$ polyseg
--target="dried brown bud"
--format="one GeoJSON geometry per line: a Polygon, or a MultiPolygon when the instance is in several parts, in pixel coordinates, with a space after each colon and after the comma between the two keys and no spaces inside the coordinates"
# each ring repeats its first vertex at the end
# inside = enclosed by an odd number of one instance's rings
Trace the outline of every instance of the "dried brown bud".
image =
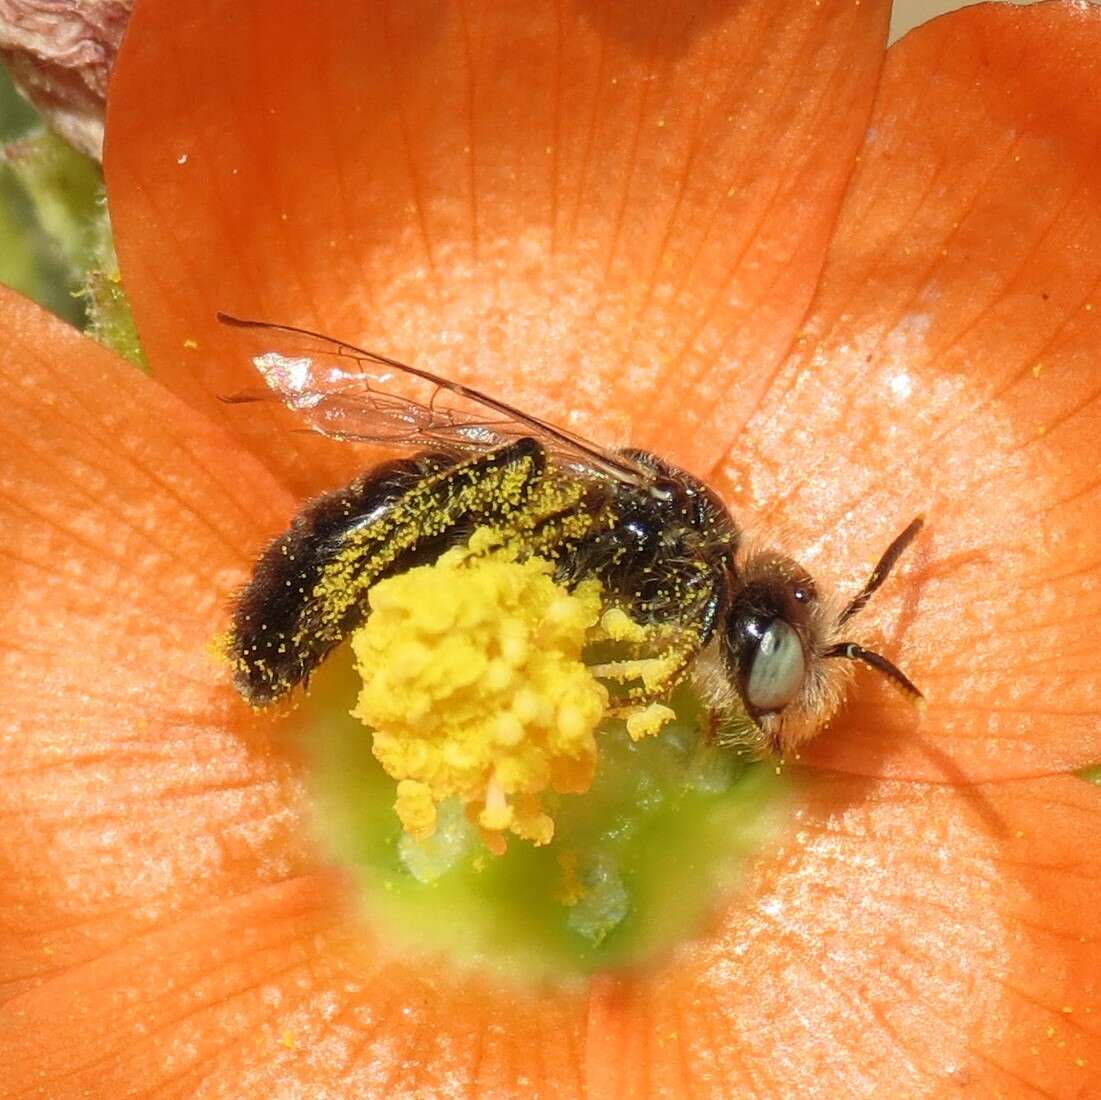
{"type": "Polygon", "coordinates": [[[132,0],[0,0],[0,54],[20,89],[46,117],[53,128],[78,149],[100,160],[102,152],[104,116],[108,77],[132,7],[132,0]]]}

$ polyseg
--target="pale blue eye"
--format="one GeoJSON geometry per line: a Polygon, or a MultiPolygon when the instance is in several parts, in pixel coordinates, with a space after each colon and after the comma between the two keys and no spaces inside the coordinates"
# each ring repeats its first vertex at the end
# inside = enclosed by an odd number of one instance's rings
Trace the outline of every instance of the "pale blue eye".
{"type": "Polygon", "coordinates": [[[781,709],[791,702],[801,689],[805,673],[805,661],[802,644],[796,631],[786,622],[777,618],[763,632],[752,660],[746,685],[747,703],[757,712],[773,712],[781,709]]]}

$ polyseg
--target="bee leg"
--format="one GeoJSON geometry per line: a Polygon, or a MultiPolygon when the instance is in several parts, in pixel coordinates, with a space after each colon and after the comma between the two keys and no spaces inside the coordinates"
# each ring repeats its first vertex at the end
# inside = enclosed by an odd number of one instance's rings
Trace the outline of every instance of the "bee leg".
{"type": "MultiPolygon", "coordinates": [[[[627,710],[663,699],[686,677],[699,654],[713,637],[725,603],[726,579],[720,565],[703,566],[689,575],[676,574],[677,586],[667,586],[679,594],[681,602],[676,610],[676,618],[672,618],[672,601],[663,602],[657,610],[661,617],[646,628],[650,638],[640,644],[649,651],[638,657],[591,668],[598,677],[619,681],[640,680],[615,699],[613,712],[627,710]]],[[[656,609],[636,608],[628,599],[624,609],[637,621],[645,621],[656,609]]]]}
{"type": "Polygon", "coordinates": [[[287,532],[268,547],[239,598],[226,648],[240,693],[255,707],[271,704],[305,681],[327,655],[368,617],[367,592],[380,580],[436,559],[445,550],[466,540],[476,525],[512,523],[547,470],[547,455],[537,439],[523,438],[461,462],[446,454],[428,454],[384,465],[345,488],[309,503],[287,532]]]}
{"type": "Polygon", "coordinates": [[[622,684],[628,681],[639,681],[614,694],[613,701],[608,710],[611,715],[621,716],[638,708],[666,698],[684,678],[701,649],[701,639],[697,631],[687,628],[672,628],[662,632],[664,644],[647,656],[611,662],[603,665],[590,666],[590,672],[597,677],[622,684]]]}

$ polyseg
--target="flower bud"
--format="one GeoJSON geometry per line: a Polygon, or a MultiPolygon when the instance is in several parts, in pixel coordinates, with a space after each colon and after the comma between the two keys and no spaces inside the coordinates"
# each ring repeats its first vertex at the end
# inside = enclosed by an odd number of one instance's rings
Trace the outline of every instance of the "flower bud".
{"type": "Polygon", "coordinates": [[[132,0],[0,0],[0,55],[20,90],[35,106],[55,130],[78,150],[101,160],[107,82],[132,6],[132,0]]]}

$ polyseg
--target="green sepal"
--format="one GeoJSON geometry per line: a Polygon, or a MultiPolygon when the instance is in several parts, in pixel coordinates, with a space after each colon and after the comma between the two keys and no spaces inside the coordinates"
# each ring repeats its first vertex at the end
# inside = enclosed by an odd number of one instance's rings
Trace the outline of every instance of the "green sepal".
{"type": "Polygon", "coordinates": [[[107,209],[101,167],[53,133],[35,124],[35,114],[17,95],[5,75],[0,72],[0,135],[7,141],[0,152],[0,280],[31,297],[135,363],[145,365],[127,297],[123,291],[107,209]]]}

